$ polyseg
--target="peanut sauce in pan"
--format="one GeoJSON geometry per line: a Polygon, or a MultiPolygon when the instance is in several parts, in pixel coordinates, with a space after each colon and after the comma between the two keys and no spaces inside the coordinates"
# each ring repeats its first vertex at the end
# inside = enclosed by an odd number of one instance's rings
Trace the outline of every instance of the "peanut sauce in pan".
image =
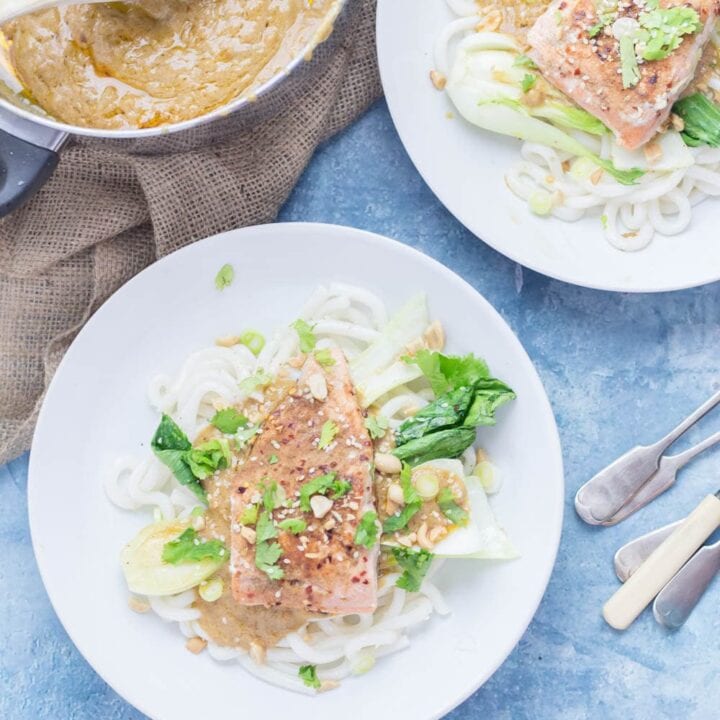
{"type": "Polygon", "coordinates": [[[136,2],[113,2],[45,10],[16,19],[3,27],[13,69],[24,89],[24,93],[50,115],[73,125],[105,129],[149,128],[192,119],[224,106],[240,96],[251,97],[257,88],[277,74],[307,46],[325,40],[340,6],[335,0],[140,0],[136,2]]]}

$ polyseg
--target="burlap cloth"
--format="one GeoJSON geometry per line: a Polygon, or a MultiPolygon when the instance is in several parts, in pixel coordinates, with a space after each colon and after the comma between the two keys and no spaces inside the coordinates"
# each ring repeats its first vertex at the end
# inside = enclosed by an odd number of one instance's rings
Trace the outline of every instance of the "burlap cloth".
{"type": "Polygon", "coordinates": [[[376,63],[374,36],[375,0],[352,0],[352,28],[343,30],[326,62],[314,64],[302,77],[292,101],[271,117],[233,127],[232,117],[193,134],[167,140],[163,154],[140,152],[135,147],[94,139],[76,139],[64,148],[56,175],[30,203],[0,224],[0,465],[29,448],[38,411],[53,374],[73,338],[96,309],[127,280],[156,259],[194,241],[232,228],[273,221],[318,145],[354,120],[381,92],[376,63]]]}

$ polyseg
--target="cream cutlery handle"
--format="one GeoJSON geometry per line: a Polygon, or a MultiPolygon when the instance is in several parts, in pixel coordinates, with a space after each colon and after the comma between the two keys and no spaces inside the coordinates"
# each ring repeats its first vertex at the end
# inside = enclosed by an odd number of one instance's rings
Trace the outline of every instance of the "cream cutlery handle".
{"type": "Polygon", "coordinates": [[[706,497],[668,538],[658,547],[614,595],[608,600],[603,609],[603,615],[607,623],[618,630],[624,630],[629,626],[693,554],[720,525],[720,500],[715,494],[706,497]]]}

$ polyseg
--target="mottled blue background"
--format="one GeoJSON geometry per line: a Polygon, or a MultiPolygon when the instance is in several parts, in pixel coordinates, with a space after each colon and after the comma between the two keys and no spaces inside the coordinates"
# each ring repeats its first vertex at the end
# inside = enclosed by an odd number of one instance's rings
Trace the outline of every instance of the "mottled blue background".
{"type": "MultiPolygon", "coordinates": [[[[412,166],[395,133],[385,104],[380,102],[354,126],[319,151],[280,216],[287,221],[313,220],[356,226],[397,238],[440,260],[475,286],[501,313],[520,338],[540,372],[555,410],[563,444],[567,483],[566,520],[558,562],[538,614],[515,651],[492,679],[449,717],[455,720],[470,718],[580,720],[587,718],[638,720],[661,718],[707,720],[720,717],[720,580],[712,586],[683,630],[669,634],[646,613],[625,635],[612,632],[600,619],[600,606],[617,586],[611,566],[612,554],[624,541],[685,514],[707,493],[720,488],[720,455],[709,451],[682,472],[677,487],[617,528],[596,530],[583,525],[574,514],[572,499],[577,488],[603,465],[634,444],[657,438],[720,386],[720,288],[716,285],[678,293],[638,296],[610,294],[573,287],[520,268],[481,243],[452,218],[435,199],[412,166]]],[[[26,515],[26,457],[0,470],[0,717],[15,720],[113,719],[142,717],[103,683],[70,643],[48,602],[32,554],[26,515]]],[[[690,434],[685,445],[720,427],[720,420],[710,417],[690,434]]]]}

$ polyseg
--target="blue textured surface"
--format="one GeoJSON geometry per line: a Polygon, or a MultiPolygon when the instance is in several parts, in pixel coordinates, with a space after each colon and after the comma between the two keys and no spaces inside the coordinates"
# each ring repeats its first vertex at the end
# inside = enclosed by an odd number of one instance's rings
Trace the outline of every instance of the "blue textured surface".
{"type": "MultiPolygon", "coordinates": [[[[600,620],[599,607],[617,586],[611,566],[613,551],[626,540],[686,514],[706,493],[717,490],[720,455],[709,451],[681,473],[678,485],[651,506],[618,527],[598,530],[583,525],[573,513],[573,492],[598,469],[633,444],[658,438],[719,386],[720,298],[718,285],[660,296],[614,295],[572,287],[521,269],[479,242],[443,209],[414,170],[396,135],[384,103],[379,103],[351,129],[319,151],[282,213],[281,219],[323,221],[357,226],[397,238],[433,256],[467,279],[494,304],[519,336],[539,370],[555,410],[563,442],[567,484],[566,521],[557,566],[537,616],[512,656],[487,684],[449,717],[455,720],[486,718],[493,720],[614,718],[637,720],[661,718],[707,720],[720,717],[720,581],[716,581],[681,632],[667,633],[647,613],[625,634],[614,633],[600,620]]],[[[70,643],[48,602],[33,559],[26,517],[26,457],[0,469],[0,639],[0,717],[15,720],[113,719],[142,717],[105,685],[70,643]]],[[[690,434],[686,442],[697,440],[720,425],[712,416],[690,434]]]]}

